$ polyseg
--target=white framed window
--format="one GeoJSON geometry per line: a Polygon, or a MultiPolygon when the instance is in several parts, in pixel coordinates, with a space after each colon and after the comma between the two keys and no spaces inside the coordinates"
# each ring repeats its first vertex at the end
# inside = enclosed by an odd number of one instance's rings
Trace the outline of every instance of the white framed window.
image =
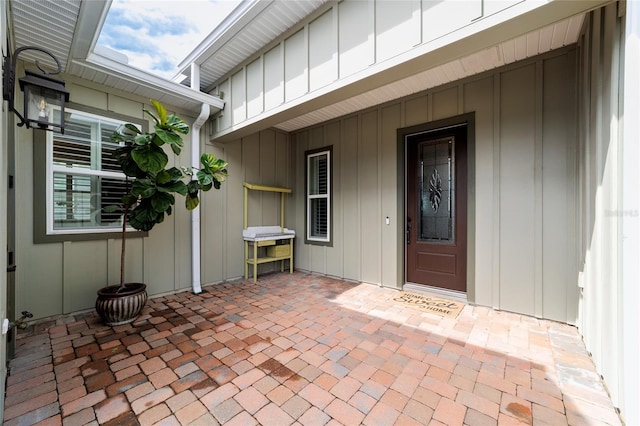
{"type": "Polygon", "coordinates": [[[332,147],[327,147],[319,150],[309,151],[305,153],[306,161],[306,232],[305,239],[307,243],[329,245],[331,244],[331,195],[332,197],[331,169],[332,165],[331,158],[332,147]]]}
{"type": "MultiPolygon", "coordinates": [[[[102,233],[118,231],[122,225],[122,210],[111,211],[105,207],[118,205],[126,190],[125,177],[112,153],[120,144],[111,142],[111,134],[125,122],[95,114],[70,109],[65,111],[65,133],[46,132],[46,235],[69,234],[102,233]]],[[[60,114],[60,110],[54,110],[54,114],[60,114]]]]}

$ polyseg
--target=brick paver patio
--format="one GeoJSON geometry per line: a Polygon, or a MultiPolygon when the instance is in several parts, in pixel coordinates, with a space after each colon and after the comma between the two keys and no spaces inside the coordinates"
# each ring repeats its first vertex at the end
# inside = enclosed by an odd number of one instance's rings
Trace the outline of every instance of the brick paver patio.
{"type": "Polygon", "coordinates": [[[257,284],[247,281],[210,286],[200,296],[186,292],[150,300],[135,324],[111,328],[102,325],[93,313],[65,317],[37,324],[19,338],[15,358],[11,361],[5,400],[5,425],[76,425],[93,424],[116,425],[255,425],[339,425],[404,425],[621,424],[576,328],[568,325],[467,305],[457,319],[444,318],[405,307],[390,300],[396,291],[296,272],[261,276],[257,284]]]}

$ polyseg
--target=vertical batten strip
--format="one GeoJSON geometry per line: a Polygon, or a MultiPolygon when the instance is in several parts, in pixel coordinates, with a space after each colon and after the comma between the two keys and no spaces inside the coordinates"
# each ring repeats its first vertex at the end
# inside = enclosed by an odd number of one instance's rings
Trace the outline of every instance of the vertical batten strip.
{"type": "Polygon", "coordinates": [[[621,304],[620,257],[618,252],[621,220],[621,204],[619,195],[621,190],[619,158],[620,150],[618,136],[618,94],[620,90],[619,76],[620,52],[620,32],[616,4],[612,4],[604,8],[602,42],[604,46],[604,88],[603,99],[606,107],[603,114],[603,143],[609,142],[605,149],[606,159],[604,172],[608,183],[604,199],[605,204],[604,217],[607,228],[605,234],[604,263],[608,265],[607,278],[599,284],[603,286],[605,282],[615,283],[600,302],[606,304],[605,321],[608,331],[603,334],[603,348],[606,348],[606,364],[602,368],[603,374],[606,378],[614,405],[619,406],[619,387],[622,376],[621,363],[622,340],[621,325],[621,304]]]}
{"type": "Polygon", "coordinates": [[[493,163],[493,244],[492,248],[493,256],[493,269],[492,273],[493,279],[492,296],[493,308],[500,308],[500,290],[501,286],[500,271],[500,236],[501,232],[500,223],[500,176],[501,162],[500,164],[501,134],[500,130],[501,117],[500,113],[501,109],[501,73],[495,73],[493,77],[493,163]]]}
{"type": "Polygon", "coordinates": [[[538,60],[535,65],[535,112],[534,135],[534,198],[536,201],[534,204],[534,222],[533,226],[534,238],[534,302],[533,311],[535,316],[540,317],[544,316],[543,297],[543,251],[544,247],[543,234],[543,199],[543,131],[543,101],[544,69],[542,60],[538,60]]]}

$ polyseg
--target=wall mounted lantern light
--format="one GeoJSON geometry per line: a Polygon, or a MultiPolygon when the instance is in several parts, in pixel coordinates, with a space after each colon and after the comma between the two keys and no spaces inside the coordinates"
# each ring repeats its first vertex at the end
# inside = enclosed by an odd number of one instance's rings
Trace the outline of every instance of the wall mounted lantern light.
{"type": "Polygon", "coordinates": [[[36,128],[53,131],[57,128],[64,134],[64,112],[65,102],[69,102],[69,93],[65,88],[65,81],[50,77],[61,72],[61,66],[59,61],[51,52],[39,47],[25,46],[17,49],[12,56],[10,55],[4,58],[3,71],[3,99],[8,101],[9,109],[17,115],[20,121],[17,125],[22,126],[26,124],[26,128],[36,128]],[[14,104],[16,62],[19,54],[26,50],[34,50],[42,52],[51,57],[57,65],[57,71],[47,72],[36,59],[35,64],[42,74],[25,69],[25,76],[19,79],[19,85],[24,94],[24,114],[22,115],[15,109],[14,104]],[[54,113],[53,106],[59,107],[59,113],[54,113]]]}

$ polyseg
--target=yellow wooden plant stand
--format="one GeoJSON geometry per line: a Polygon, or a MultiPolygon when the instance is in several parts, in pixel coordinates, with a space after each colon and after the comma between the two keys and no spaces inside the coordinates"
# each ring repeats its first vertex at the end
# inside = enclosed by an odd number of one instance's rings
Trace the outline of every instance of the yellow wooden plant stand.
{"type": "Polygon", "coordinates": [[[283,272],[285,260],[289,260],[290,273],[293,273],[293,241],[295,237],[295,231],[284,228],[285,194],[292,193],[291,189],[287,188],[260,185],[244,182],[244,227],[243,232],[245,259],[245,279],[249,278],[249,265],[253,265],[253,281],[257,282],[257,265],[270,262],[281,261],[281,272],[283,272]],[[280,225],[268,226],[248,226],[248,197],[249,190],[272,192],[281,193],[280,218],[280,225]],[[266,256],[258,257],[258,247],[266,247],[266,256]],[[250,246],[252,246],[251,255],[250,254],[250,246]]]}

